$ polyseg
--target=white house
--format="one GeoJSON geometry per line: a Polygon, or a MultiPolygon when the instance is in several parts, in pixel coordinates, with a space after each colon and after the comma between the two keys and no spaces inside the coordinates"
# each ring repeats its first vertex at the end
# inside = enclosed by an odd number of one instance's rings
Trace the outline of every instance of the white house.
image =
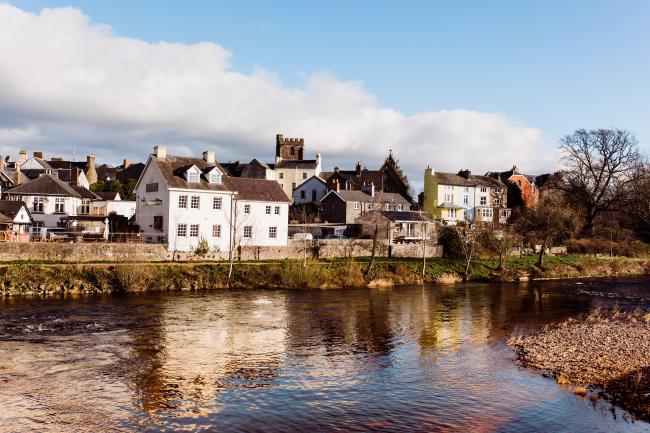
{"type": "Polygon", "coordinates": [[[33,236],[40,236],[41,228],[53,228],[62,227],[61,220],[67,217],[90,213],[90,192],[81,187],[73,187],[62,181],[52,174],[45,174],[33,180],[19,185],[4,192],[8,199],[15,201],[23,201],[27,206],[33,219],[32,232],[33,236]]]}
{"type": "Polygon", "coordinates": [[[288,209],[289,199],[276,182],[271,180],[229,177],[210,151],[203,153],[203,158],[168,156],[164,147],[156,146],[146,165],[144,170],[136,185],[136,220],[145,241],[167,243],[169,251],[191,251],[196,248],[201,240],[205,240],[210,248],[216,251],[229,251],[243,245],[258,246],[287,245],[288,209]]]}
{"type": "Polygon", "coordinates": [[[293,190],[293,204],[302,204],[314,202],[319,202],[327,193],[327,182],[318,176],[312,176],[293,190]]]}

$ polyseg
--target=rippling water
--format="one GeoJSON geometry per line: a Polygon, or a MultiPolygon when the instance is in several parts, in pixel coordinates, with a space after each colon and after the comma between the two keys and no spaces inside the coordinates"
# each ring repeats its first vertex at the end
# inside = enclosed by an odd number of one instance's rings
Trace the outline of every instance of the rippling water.
{"type": "Polygon", "coordinates": [[[646,280],[534,283],[524,286],[475,284],[464,286],[312,291],[271,291],[207,292],[1,301],[0,316],[0,431],[106,432],[117,431],[367,431],[520,432],[620,432],[648,431],[649,426],[604,403],[581,398],[541,374],[516,367],[513,352],[505,346],[505,339],[514,332],[534,330],[566,317],[616,303],[623,308],[650,307],[650,281],[646,280]]]}

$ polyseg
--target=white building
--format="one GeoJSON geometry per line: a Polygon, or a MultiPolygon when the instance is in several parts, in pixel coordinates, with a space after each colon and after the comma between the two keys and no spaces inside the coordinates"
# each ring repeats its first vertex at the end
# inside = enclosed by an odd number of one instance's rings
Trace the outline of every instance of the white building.
{"type": "Polygon", "coordinates": [[[315,202],[319,202],[327,193],[327,182],[318,176],[312,176],[293,190],[293,204],[303,204],[315,202]]]}
{"type": "Polygon", "coordinates": [[[122,200],[120,196],[119,192],[97,192],[99,193],[94,193],[102,199],[91,202],[91,215],[98,216],[118,215],[130,218],[135,215],[136,209],[136,202],[131,200],[122,200]]]}
{"type": "Polygon", "coordinates": [[[19,185],[4,192],[9,200],[22,201],[26,204],[34,221],[32,228],[33,235],[40,236],[42,228],[62,228],[62,219],[83,214],[90,214],[90,204],[93,194],[84,188],[71,186],[50,174],[45,174],[35,179],[19,185]]]}
{"type": "Polygon", "coordinates": [[[229,251],[240,246],[281,246],[287,244],[288,211],[289,199],[276,182],[271,180],[229,177],[215,160],[213,152],[204,152],[203,158],[168,156],[165,148],[156,145],[136,186],[136,220],[145,241],[167,243],[170,251],[193,251],[203,239],[213,251],[229,251]]]}

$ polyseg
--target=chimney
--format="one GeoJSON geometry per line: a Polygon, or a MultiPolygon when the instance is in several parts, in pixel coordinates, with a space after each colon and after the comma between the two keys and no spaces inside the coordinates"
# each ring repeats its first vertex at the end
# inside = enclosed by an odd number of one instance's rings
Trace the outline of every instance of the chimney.
{"type": "Polygon", "coordinates": [[[86,176],[89,183],[89,184],[93,184],[97,182],[97,174],[95,166],[95,155],[93,154],[88,154],[87,156],[86,171],[86,176]]]}
{"type": "Polygon", "coordinates": [[[334,167],[334,172],[337,173],[339,172],[339,167],[337,166],[334,167]]]}
{"type": "Polygon", "coordinates": [[[157,157],[157,158],[164,159],[166,158],[166,148],[162,146],[158,146],[158,145],[153,147],[153,155],[157,157]]]}
{"type": "Polygon", "coordinates": [[[359,161],[357,161],[356,166],[356,174],[358,177],[361,173],[361,162],[359,161]]]}
{"type": "Polygon", "coordinates": [[[13,180],[14,186],[17,186],[21,184],[21,177],[22,179],[21,173],[20,166],[17,162],[16,165],[14,174],[14,178],[13,180]]]}
{"type": "Polygon", "coordinates": [[[338,179],[335,179],[334,182],[335,191],[338,192],[340,191],[340,187],[338,179]]]}
{"type": "Polygon", "coordinates": [[[34,158],[44,159],[44,155],[42,151],[34,151],[33,154],[34,158]]]}
{"type": "Polygon", "coordinates": [[[215,162],[215,153],[212,151],[204,151],[202,155],[205,162],[209,164],[214,164],[215,162]]]}
{"type": "Polygon", "coordinates": [[[124,169],[128,168],[131,164],[131,162],[129,160],[125,159],[123,161],[123,167],[124,169]]]}
{"type": "Polygon", "coordinates": [[[63,161],[63,158],[61,157],[53,157],[52,156],[51,161],[63,161]]]}
{"type": "Polygon", "coordinates": [[[24,150],[20,150],[18,155],[18,159],[17,164],[18,164],[22,165],[27,159],[27,152],[24,150]]]}
{"type": "Polygon", "coordinates": [[[458,172],[458,175],[468,180],[471,175],[471,171],[469,169],[465,169],[458,172]]]}

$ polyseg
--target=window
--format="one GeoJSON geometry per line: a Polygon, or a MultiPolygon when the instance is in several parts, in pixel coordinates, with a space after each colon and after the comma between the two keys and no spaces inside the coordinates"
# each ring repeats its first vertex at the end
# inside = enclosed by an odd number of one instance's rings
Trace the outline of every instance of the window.
{"type": "Polygon", "coordinates": [[[496,206],[496,204],[501,204],[501,199],[499,198],[495,198],[493,201],[493,202],[496,206]]]}
{"type": "Polygon", "coordinates": [[[275,210],[274,208],[275,215],[280,215],[280,206],[275,206],[275,210]]]}
{"type": "Polygon", "coordinates": [[[154,216],[153,219],[153,228],[156,230],[162,230],[163,228],[163,216],[154,216]]]}
{"type": "Polygon", "coordinates": [[[307,173],[305,172],[302,173],[302,178],[305,179],[307,179],[307,173]]]}
{"type": "Polygon", "coordinates": [[[150,183],[146,184],[146,192],[157,192],[158,190],[158,183],[150,183]]]}
{"type": "Polygon", "coordinates": [[[190,237],[198,237],[199,235],[199,225],[197,224],[193,224],[191,225],[190,226],[190,237]]]}
{"type": "Polygon", "coordinates": [[[194,183],[199,182],[199,173],[198,173],[195,171],[189,171],[187,175],[188,182],[192,182],[194,183]]]}
{"type": "Polygon", "coordinates": [[[463,198],[463,202],[464,204],[468,204],[469,200],[469,198],[466,194],[463,198]]]}
{"type": "Polygon", "coordinates": [[[44,222],[36,221],[35,220],[31,227],[32,233],[35,236],[40,236],[40,232],[42,227],[44,227],[44,222]]]}
{"type": "Polygon", "coordinates": [[[360,203],[358,202],[354,202],[354,209],[357,210],[359,209],[360,205],[360,203]]]}
{"type": "Polygon", "coordinates": [[[396,207],[397,210],[401,211],[403,210],[403,206],[402,204],[398,204],[396,207]]]}
{"type": "Polygon", "coordinates": [[[283,179],[284,177],[284,173],[280,172],[279,175],[279,179],[283,179]]]}
{"type": "Polygon", "coordinates": [[[385,210],[388,211],[390,210],[390,205],[391,204],[387,203],[385,205],[385,210]]]}
{"type": "Polygon", "coordinates": [[[306,192],[305,190],[301,190],[300,193],[300,198],[302,199],[306,199],[306,192]]]}
{"type": "Polygon", "coordinates": [[[251,210],[251,205],[249,204],[245,204],[244,207],[244,214],[250,214],[251,210]]]}
{"type": "Polygon", "coordinates": [[[178,203],[178,207],[181,208],[187,208],[188,196],[186,195],[180,195],[179,198],[178,203]]]}
{"type": "Polygon", "coordinates": [[[34,197],[33,202],[33,211],[36,212],[43,212],[44,210],[44,201],[45,201],[44,197],[34,197]]]}
{"type": "Polygon", "coordinates": [[[269,238],[276,239],[277,237],[277,227],[269,227],[269,238]]]}
{"type": "Polygon", "coordinates": [[[487,188],[484,186],[480,188],[480,191],[483,192],[487,192],[487,188]]]}
{"type": "Polygon", "coordinates": [[[502,190],[501,189],[500,187],[495,187],[495,192],[498,193],[502,190]]]}
{"type": "Polygon", "coordinates": [[[483,206],[487,205],[487,197],[483,196],[484,197],[480,197],[480,205],[483,206]]]}
{"type": "Polygon", "coordinates": [[[216,170],[210,173],[209,182],[212,183],[218,184],[221,183],[221,174],[217,171],[216,170]]]}
{"type": "Polygon", "coordinates": [[[216,238],[220,238],[221,236],[221,225],[213,225],[212,228],[212,237],[216,238]]]}
{"type": "Polygon", "coordinates": [[[191,199],[191,208],[194,209],[199,209],[200,207],[200,196],[192,196],[191,199]]]}
{"type": "Polygon", "coordinates": [[[265,213],[268,215],[272,214],[271,213],[271,207],[272,206],[268,205],[265,208],[265,213]]]}
{"type": "Polygon", "coordinates": [[[65,199],[63,198],[55,198],[55,208],[54,212],[57,213],[64,213],[65,211],[65,199]]]}
{"type": "Polygon", "coordinates": [[[486,208],[482,209],[482,216],[485,218],[492,218],[493,214],[492,212],[492,208],[486,208]]]}
{"type": "Polygon", "coordinates": [[[294,181],[292,184],[292,190],[296,188],[296,184],[294,181]]]}
{"type": "Polygon", "coordinates": [[[243,235],[244,238],[251,238],[252,236],[252,226],[244,226],[244,230],[243,235]]]}
{"type": "Polygon", "coordinates": [[[187,235],[187,225],[185,224],[178,224],[177,227],[177,236],[180,237],[186,237],[187,235]]]}
{"type": "Polygon", "coordinates": [[[373,210],[373,205],[372,203],[368,203],[367,208],[369,211],[373,210]]]}
{"type": "Polygon", "coordinates": [[[222,208],[222,197],[213,197],[213,209],[216,210],[221,210],[222,208]]]}
{"type": "Polygon", "coordinates": [[[453,194],[445,194],[445,202],[453,202],[454,200],[453,194]]]}
{"type": "Polygon", "coordinates": [[[448,211],[449,217],[454,218],[456,217],[456,209],[448,209],[448,211]]]}
{"type": "Polygon", "coordinates": [[[82,199],[80,209],[79,208],[79,213],[85,215],[90,214],[90,200],[88,199],[82,199]]]}

